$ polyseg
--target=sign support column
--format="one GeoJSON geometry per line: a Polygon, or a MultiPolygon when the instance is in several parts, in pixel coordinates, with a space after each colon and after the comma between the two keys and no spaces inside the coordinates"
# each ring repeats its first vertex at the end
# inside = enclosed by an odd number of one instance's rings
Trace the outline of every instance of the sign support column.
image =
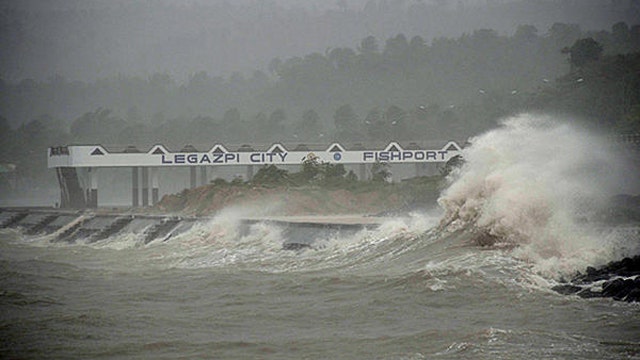
{"type": "Polygon", "coordinates": [[[200,180],[201,185],[207,185],[207,167],[205,166],[201,166],[200,169],[201,169],[200,180]]]}
{"type": "Polygon", "coordinates": [[[150,169],[151,171],[152,195],[152,205],[156,205],[158,203],[159,199],[159,187],[158,172],[158,168],[153,167],[150,169]]]}
{"type": "Polygon", "coordinates": [[[190,189],[192,189],[196,188],[196,168],[192,166],[190,168],[190,189]]]}
{"type": "Polygon", "coordinates": [[[97,208],[98,204],[98,184],[97,173],[98,169],[89,167],[88,172],[90,180],[90,188],[88,192],[87,201],[89,207],[93,208],[97,208]]]}
{"type": "Polygon", "coordinates": [[[139,205],[139,186],[138,171],[138,167],[132,167],[132,206],[134,207],[138,207],[139,205]]]}
{"type": "Polygon", "coordinates": [[[148,167],[142,167],[142,206],[145,207],[149,205],[149,171],[148,167]]]}
{"type": "Polygon", "coordinates": [[[364,164],[359,164],[359,180],[361,181],[365,181],[367,178],[366,172],[367,168],[367,164],[366,164],[362,163],[364,164]]]}
{"type": "Polygon", "coordinates": [[[254,175],[254,166],[252,165],[248,165],[247,168],[246,176],[246,180],[244,181],[248,181],[252,180],[252,179],[254,175]]]}

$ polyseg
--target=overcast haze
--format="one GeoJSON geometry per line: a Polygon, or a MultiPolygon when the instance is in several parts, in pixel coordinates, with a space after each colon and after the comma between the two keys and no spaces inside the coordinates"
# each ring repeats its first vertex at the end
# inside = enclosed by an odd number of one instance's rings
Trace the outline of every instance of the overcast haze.
{"type": "Polygon", "coordinates": [[[519,24],[534,24],[542,35],[554,22],[577,23],[584,29],[607,29],[617,21],[637,22],[639,3],[634,0],[517,1],[497,0],[455,1],[380,0],[308,1],[285,0],[141,1],[1,1],[2,16],[0,20],[1,40],[0,76],[4,81],[16,82],[26,78],[45,80],[53,76],[61,76],[69,80],[91,81],[120,74],[146,76],[158,72],[167,73],[181,82],[196,72],[205,71],[210,75],[228,76],[236,70],[246,75],[258,69],[266,72],[269,62],[277,57],[303,56],[312,52],[324,53],[330,47],[346,46],[356,48],[364,37],[372,35],[381,41],[401,33],[409,37],[418,35],[429,41],[435,37],[456,36],[481,28],[491,28],[509,36],[519,24]]]}
{"type": "Polygon", "coordinates": [[[14,170],[7,176],[0,175],[0,195],[22,202],[28,196],[40,197],[51,205],[59,196],[55,173],[47,168],[47,147],[74,144],[101,144],[118,152],[132,145],[143,151],[160,142],[175,151],[191,145],[202,151],[217,142],[238,150],[242,144],[355,144],[422,143],[454,139],[461,141],[496,127],[499,119],[521,112],[550,113],[614,135],[640,132],[640,0],[225,0],[140,0],[0,0],[0,164],[14,170]]]}

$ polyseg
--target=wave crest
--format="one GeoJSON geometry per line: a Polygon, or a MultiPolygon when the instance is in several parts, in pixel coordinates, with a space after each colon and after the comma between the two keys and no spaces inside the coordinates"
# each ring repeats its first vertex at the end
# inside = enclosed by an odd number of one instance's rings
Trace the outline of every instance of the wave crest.
{"type": "Polygon", "coordinates": [[[620,181],[626,167],[606,143],[596,136],[576,127],[555,120],[548,116],[522,114],[503,121],[499,128],[472,139],[470,146],[463,150],[464,164],[450,175],[450,185],[438,200],[445,213],[438,227],[445,231],[468,231],[474,243],[483,246],[506,246],[516,248],[515,255],[536,265],[538,270],[553,275],[559,272],[574,271],[583,266],[606,261],[612,257],[612,247],[605,244],[589,229],[587,220],[602,207],[610,197],[621,190],[620,181]]]}

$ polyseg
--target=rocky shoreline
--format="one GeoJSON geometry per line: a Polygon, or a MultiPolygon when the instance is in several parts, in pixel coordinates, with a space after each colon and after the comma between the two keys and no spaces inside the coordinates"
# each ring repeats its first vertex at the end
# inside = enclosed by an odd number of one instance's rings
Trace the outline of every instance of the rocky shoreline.
{"type": "Polygon", "coordinates": [[[640,255],[612,262],[598,269],[592,267],[588,267],[585,274],[579,273],[569,281],[553,287],[553,290],[564,295],[575,295],[585,298],[613,298],[614,300],[630,302],[640,302],[640,255]]]}

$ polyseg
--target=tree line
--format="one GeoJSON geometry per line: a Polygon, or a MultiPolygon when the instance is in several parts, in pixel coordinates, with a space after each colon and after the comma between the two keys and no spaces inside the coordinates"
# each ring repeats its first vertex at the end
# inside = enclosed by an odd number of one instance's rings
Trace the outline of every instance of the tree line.
{"type": "Polygon", "coordinates": [[[512,36],[499,35],[495,30],[483,29],[455,38],[438,38],[428,44],[419,35],[409,38],[402,34],[389,38],[382,45],[372,35],[364,38],[356,49],[338,47],[300,57],[271,60],[268,73],[256,71],[249,77],[236,73],[227,78],[210,76],[204,72],[194,73],[186,83],[179,84],[167,74],[155,74],[147,78],[119,76],[90,83],[54,78],[41,82],[27,79],[15,84],[0,81],[0,147],[0,163],[15,163],[21,175],[33,179],[43,178],[46,171],[45,148],[49,146],[70,143],[94,143],[143,146],[161,142],[176,150],[187,144],[213,145],[214,141],[229,144],[282,142],[299,143],[418,141],[428,139],[463,139],[494,126],[496,119],[514,112],[526,110],[546,110],[577,115],[605,130],[638,131],[640,82],[639,76],[640,26],[615,23],[609,31],[586,32],[576,25],[557,23],[541,35],[535,27],[522,24],[512,36]]]}
{"type": "Polygon", "coordinates": [[[284,54],[304,54],[332,47],[353,46],[367,34],[382,40],[398,33],[423,35],[428,41],[437,37],[456,37],[480,28],[493,29],[502,34],[513,33],[516,24],[533,24],[543,31],[554,23],[578,23],[590,29],[606,28],[616,21],[636,22],[640,15],[640,2],[636,0],[460,0],[343,0],[339,1],[247,0],[198,0],[176,1],[140,0],[133,1],[67,0],[63,1],[0,1],[0,45],[3,55],[0,61],[0,72],[5,80],[13,82],[26,78],[44,79],[56,73],[71,79],[90,81],[119,74],[150,74],[167,71],[182,82],[192,72],[203,70],[216,75],[259,68],[264,69],[271,58],[284,54]]]}

